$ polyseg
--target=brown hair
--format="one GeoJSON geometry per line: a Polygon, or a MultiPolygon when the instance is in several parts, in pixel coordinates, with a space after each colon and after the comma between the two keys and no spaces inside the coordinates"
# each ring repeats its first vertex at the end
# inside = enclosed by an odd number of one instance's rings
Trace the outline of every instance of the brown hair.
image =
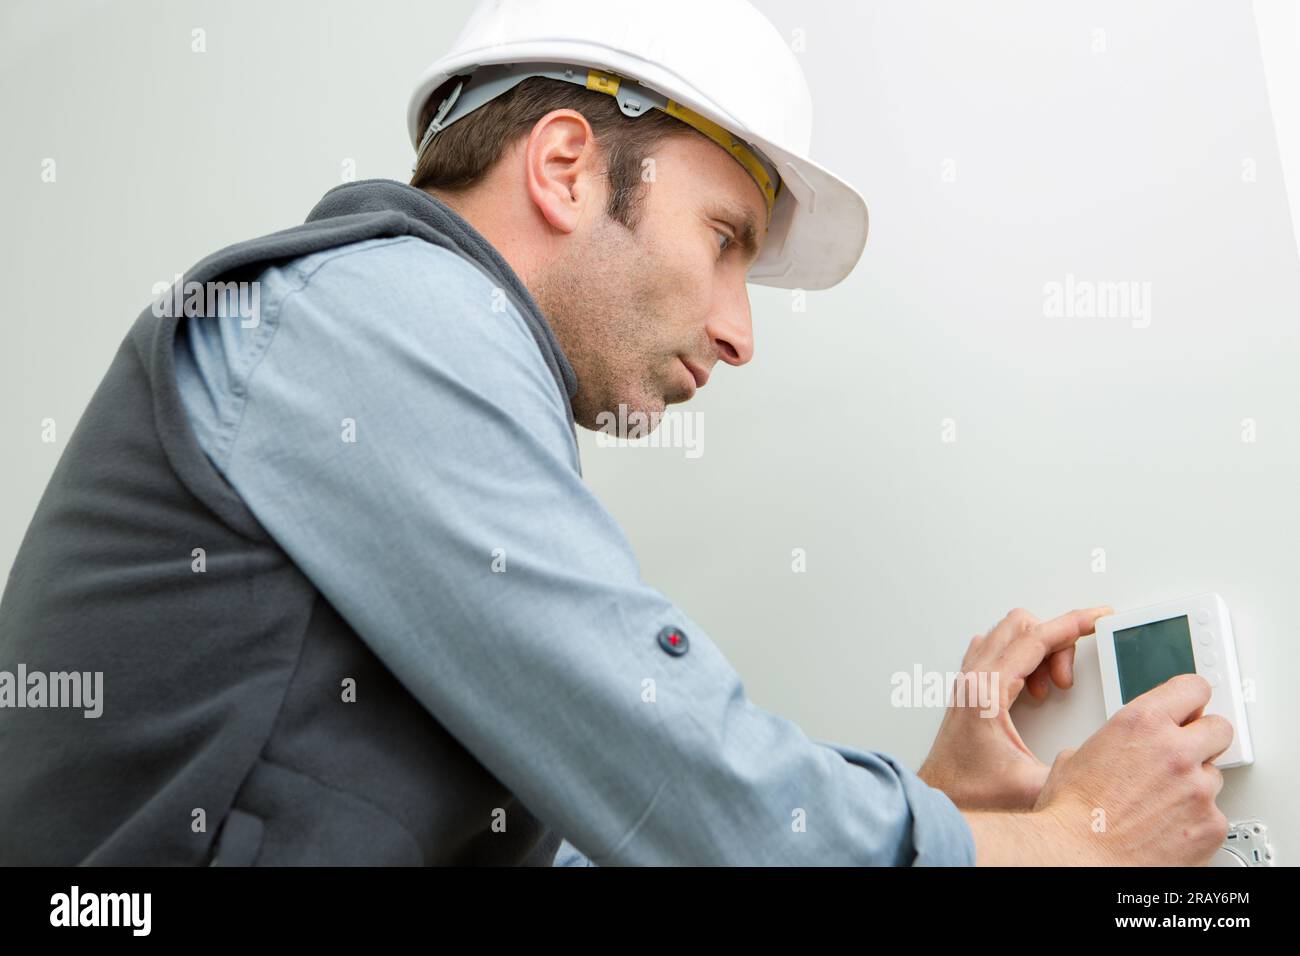
{"type": "MultiPolygon", "coordinates": [[[[575,109],[586,118],[605,157],[609,188],[606,215],[633,230],[645,185],[641,175],[643,160],[665,136],[696,132],[691,127],[655,108],[638,117],[624,116],[613,96],[547,77],[530,77],[437,134],[420,158],[410,185],[423,189],[433,188],[453,192],[469,189],[479,181],[518,137],[528,133],[539,118],[556,109],[575,109]]],[[[421,113],[420,126],[422,135],[441,103],[451,92],[458,77],[452,77],[432,94],[421,113]]]]}

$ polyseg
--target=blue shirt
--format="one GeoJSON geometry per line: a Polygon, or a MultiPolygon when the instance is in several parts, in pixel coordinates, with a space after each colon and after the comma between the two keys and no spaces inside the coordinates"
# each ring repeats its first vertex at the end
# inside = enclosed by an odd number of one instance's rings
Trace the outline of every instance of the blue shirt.
{"type": "Polygon", "coordinates": [[[299,258],[263,271],[254,319],[186,323],[176,340],[177,384],[200,446],[290,558],[422,705],[536,815],[567,838],[555,860],[559,864],[844,865],[974,864],[971,829],[951,801],[888,755],[811,740],[797,725],[750,702],[738,674],[698,623],[641,579],[633,550],[619,526],[581,479],[573,424],[556,381],[520,314],[474,263],[412,236],[362,241],[299,258]],[[687,653],[669,653],[657,639],[664,627],[686,633],[687,653]]]}

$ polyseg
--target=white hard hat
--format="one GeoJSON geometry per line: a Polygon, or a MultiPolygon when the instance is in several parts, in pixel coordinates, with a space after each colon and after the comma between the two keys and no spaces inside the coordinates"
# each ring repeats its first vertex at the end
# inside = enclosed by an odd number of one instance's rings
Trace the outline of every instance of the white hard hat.
{"type": "Polygon", "coordinates": [[[812,106],[808,85],[796,56],[769,21],[744,0],[659,0],[649,7],[617,5],[600,0],[481,0],[450,51],[421,74],[407,108],[410,141],[418,152],[431,136],[528,75],[550,75],[614,95],[628,116],[652,106],[665,110],[710,136],[746,167],[768,198],[770,219],[766,239],[746,278],[753,283],[786,288],[821,289],[838,283],[853,269],[865,244],[868,228],[867,204],[854,188],[809,158],[812,106]],[[427,130],[419,121],[430,96],[450,78],[472,74],[444,103],[427,130]]]}

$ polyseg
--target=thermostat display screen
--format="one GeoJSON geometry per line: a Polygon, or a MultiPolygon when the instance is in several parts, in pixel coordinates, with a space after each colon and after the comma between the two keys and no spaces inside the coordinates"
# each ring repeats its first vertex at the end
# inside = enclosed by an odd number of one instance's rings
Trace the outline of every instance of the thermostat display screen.
{"type": "Polygon", "coordinates": [[[1122,700],[1125,704],[1176,675],[1196,672],[1189,619],[1186,615],[1114,631],[1114,646],[1122,700]]]}

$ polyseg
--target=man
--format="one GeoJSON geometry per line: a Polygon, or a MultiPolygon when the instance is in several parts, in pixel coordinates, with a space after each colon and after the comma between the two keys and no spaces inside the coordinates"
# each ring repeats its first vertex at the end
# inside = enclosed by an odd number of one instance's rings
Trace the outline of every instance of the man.
{"type": "Polygon", "coordinates": [[[374,180],[331,189],[302,226],[218,251],[185,275],[199,286],[256,281],[256,305],[236,317],[203,307],[167,310],[168,294],[137,321],[73,436],[27,533],[0,608],[0,666],[103,675],[102,715],[42,706],[7,712],[0,761],[0,863],[827,864],[1114,863],[1137,847],[1144,863],[1204,863],[1227,828],[1213,801],[1222,779],[1208,761],[1229,745],[1227,722],[1200,714],[1210,690],[1199,677],[1178,678],[1138,699],[1049,771],[1024,747],[1006,711],[1024,686],[1037,697],[1072,682],[1073,648],[1104,607],[1040,622],[1020,609],[971,644],[962,670],[997,676],[997,699],[951,708],[919,776],[886,754],[819,742],[747,700],[741,680],[700,626],[641,579],[627,539],[581,480],[574,423],[593,429],[619,408],[651,416],[694,395],[718,361],[743,366],[754,353],[746,280],[818,289],[844,278],[866,241],[866,209],[853,189],[807,160],[806,89],[798,64],[772,28],[746,4],[672,5],[633,25],[605,4],[553,1],[485,4],[412,96],[413,185],[374,180]]]}

